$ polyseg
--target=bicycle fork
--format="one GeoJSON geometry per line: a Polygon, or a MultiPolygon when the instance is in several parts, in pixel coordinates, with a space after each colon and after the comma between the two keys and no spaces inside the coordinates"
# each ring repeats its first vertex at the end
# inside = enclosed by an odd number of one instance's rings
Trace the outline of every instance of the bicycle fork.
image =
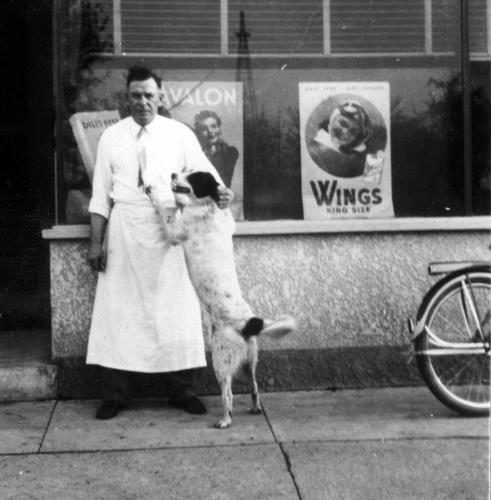
{"type": "Polygon", "coordinates": [[[491,316],[491,312],[488,310],[481,323],[479,312],[477,310],[476,301],[474,291],[470,280],[468,274],[466,274],[464,279],[461,280],[461,293],[462,309],[465,319],[465,323],[467,328],[467,332],[470,340],[475,342],[480,341],[485,344],[485,349],[489,352],[489,331],[487,332],[488,337],[486,340],[486,335],[484,331],[484,326],[487,325],[489,330],[491,316]],[[474,334],[471,329],[473,323],[476,328],[474,334]]]}

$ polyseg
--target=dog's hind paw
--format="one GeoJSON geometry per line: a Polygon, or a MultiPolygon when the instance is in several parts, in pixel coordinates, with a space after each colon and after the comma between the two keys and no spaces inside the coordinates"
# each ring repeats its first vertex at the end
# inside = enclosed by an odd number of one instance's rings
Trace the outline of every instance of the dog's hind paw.
{"type": "Polygon", "coordinates": [[[251,408],[250,408],[248,413],[250,414],[257,415],[262,414],[262,408],[259,406],[255,406],[251,408]]]}
{"type": "Polygon", "coordinates": [[[277,320],[265,320],[265,326],[260,333],[262,335],[269,335],[271,338],[278,339],[293,332],[297,329],[297,324],[295,320],[291,317],[287,317],[277,320]]]}
{"type": "Polygon", "coordinates": [[[230,419],[219,419],[214,425],[215,428],[220,429],[224,429],[230,427],[232,422],[231,421],[230,419]]]}

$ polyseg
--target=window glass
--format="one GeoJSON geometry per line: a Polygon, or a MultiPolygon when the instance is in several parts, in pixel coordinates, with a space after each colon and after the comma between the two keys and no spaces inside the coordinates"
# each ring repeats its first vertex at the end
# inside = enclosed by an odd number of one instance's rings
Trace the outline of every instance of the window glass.
{"type": "Polygon", "coordinates": [[[406,52],[423,52],[425,47],[425,33],[424,0],[373,0],[369,2],[362,0],[331,0],[331,47],[333,53],[383,53],[406,52]]]}
{"type": "Polygon", "coordinates": [[[77,53],[85,54],[94,53],[110,53],[114,51],[114,31],[113,0],[83,0],[79,2],[70,1],[63,4],[61,9],[68,9],[67,16],[67,24],[65,27],[69,32],[71,49],[77,53]]]}
{"type": "Polygon", "coordinates": [[[471,68],[472,83],[471,90],[472,148],[472,198],[474,214],[491,214],[491,92],[491,74],[489,62],[480,61],[472,63],[471,68]]]}
{"type": "Polygon", "coordinates": [[[459,18],[459,3],[452,0],[432,0],[431,5],[432,37],[431,35],[432,44],[431,51],[438,53],[455,53],[458,47],[460,30],[458,22],[459,18]]]}
{"type": "Polygon", "coordinates": [[[229,52],[233,54],[237,53],[239,48],[239,41],[247,39],[250,54],[319,53],[323,52],[323,19],[322,0],[305,0],[301,2],[294,0],[278,0],[266,2],[262,0],[230,0],[228,21],[229,27],[229,52]],[[247,30],[241,34],[240,17],[241,13],[247,30]]]}
{"type": "MultiPolygon", "coordinates": [[[[60,2],[58,21],[61,33],[58,44],[58,116],[57,125],[59,178],[58,201],[60,220],[69,223],[88,222],[87,207],[91,192],[91,173],[75,136],[72,117],[77,113],[110,112],[105,119],[128,116],[124,81],[130,65],[143,61],[174,86],[166,91],[176,101],[187,100],[186,92],[191,89],[194,108],[183,114],[171,102],[165,112],[195,128],[195,117],[208,101],[220,109],[219,96],[234,93],[235,114],[221,114],[223,138],[236,152],[235,172],[240,172],[244,219],[251,220],[301,219],[305,217],[302,195],[302,142],[307,135],[300,119],[306,103],[301,87],[306,83],[346,85],[350,82],[382,82],[388,87],[386,120],[388,125],[392,200],[395,216],[463,216],[470,196],[474,214],[489,213],[490,163],[490,64],[487,59],[471,63],[472,165],[464,165],[464,128],[461,50],[454,50],[459,42],[460,13],[453,1],[433,0],[429,24],[427,1],[386,1],[322,0],[290,1],[229,0],[227,17],[219,8],[225,3],[213,0],[138,2],[140,13],[133,9],[137,1],[86,0],[82,1],[60,2]],[[183,46],[171,45],[183,37],[166,35],[148,20],[153,16],[168,30],[189,29],[183,46]],[[154,34],[146,40],[160,40],[161,45],[135,45],[154,29],[154,34]],[[130,17],[139,26],[136,38],[129,37],[130,17]],[[124,52],[132,51],[150,56],[116,54],[119,38],[124,52]],[[473,186],[465,186],[465,168],[472,169],[473,186]],[[401,51],[424,52],[430,48],[430,54],[403,55],[401,51]],[[327,46],[332,54],[320,54],[327,46]],[[201,30],[209,24],[206,37],[201,30]],[[329,16],[322,9],[330,5],[329,16]],[[268,27],[275,37],[268,38],[268,27]],[[219,54],[227,46],[229,53],[219,54]]],[[[471,0],[474,10],[479,0],[471,0]]]]}
{"type": "Polygon", "coordinates": [[[491,13],[486,13],[488,3],[487,0],[469,0],[469,25],[470,29],[469,36],[470,49],[472,53],[486,53],[489,43],[488,39],[491,22],[491,13]]]}
{"type": "Polygon", "coordinates": [[[195,0],[191,2],[185,2],[178,0],[173,0],[146,2],[135,0],[121,0],[121,24],[122,52],[147,53],[220,53],[220,2],[216,0],[195,0]]]}

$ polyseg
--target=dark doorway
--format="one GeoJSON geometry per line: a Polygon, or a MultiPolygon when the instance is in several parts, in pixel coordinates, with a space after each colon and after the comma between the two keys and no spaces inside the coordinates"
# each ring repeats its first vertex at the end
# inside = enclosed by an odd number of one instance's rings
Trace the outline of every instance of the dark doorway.
{"type": "Polygon", "coordinates": [[[53,160],[52,9],[50,0],[7,0],[0,3],[0,58],[2,69],[0,80],[0,94],[2,98],[2,111],[0,118],[0,330],[21,330],[49,328],[50,320],[49,277],[49,246],[41,237],[41,229],[51,225],[53,208],[53,160]]]}

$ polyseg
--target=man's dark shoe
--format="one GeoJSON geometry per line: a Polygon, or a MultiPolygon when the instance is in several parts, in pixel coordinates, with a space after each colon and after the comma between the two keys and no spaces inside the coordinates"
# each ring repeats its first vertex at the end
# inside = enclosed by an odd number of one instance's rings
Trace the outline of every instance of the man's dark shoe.
{"type": "Polygon", "coordinates": [[[169,405],[178,408],[182,409],[191,414],[205,414],[207,411],[206,407],[196,396],[192,396],[185,399],[178,400],[171,398],[169,400],[169,405]]]}
{"type": "Polygon", "coordinates": [[[97,411],[96,416],[97,419],[105,420],[110,419],[116,416],[123,407],[123,405],[116,401],[104,401],[97,411]]]}

